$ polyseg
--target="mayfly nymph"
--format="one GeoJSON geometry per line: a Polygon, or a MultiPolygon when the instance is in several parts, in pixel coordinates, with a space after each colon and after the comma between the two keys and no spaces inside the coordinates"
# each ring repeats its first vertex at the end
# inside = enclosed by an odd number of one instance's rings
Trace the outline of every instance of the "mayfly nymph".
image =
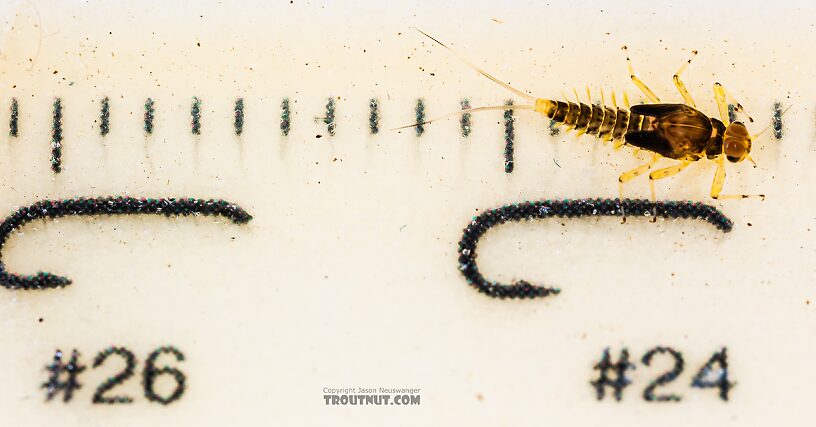
{"type": "Polygon", "coordinates": [[[511,86],[478,67],[440,41],[417,28],[421,33],[449,51],[479,73],[525,100],[531,104],[500,105],[470,108],[397,129],[427,124],[437,120],[461,114],[492,110],[523,109],[536,111],[558,124],[581,134],[593,135],[604,141],[613,141],[615,149],[627,146],[650,152],[653,156],[647,163],[619,175],[619,193],[623,201],[623,184],[650,170],[662,158],[677,160],[677,164],[652,171],[649,175],[652,200],[656,200],[654,181],[678,174],[692,163],[702,159],[712,160],[717,166],[710,193],[713,199],[727,199],[756,197],[764,199],[764,195],[725,195],[721,193],[726,176],[725,161],[736,163],[748,160],[755,164],[750,155],[752,144],[767,128],[758,134],[751,135],[743,122],[729,119],[729,104],[734,106],[735,111],[745,113],[743,108],[719,82],[714,84],[713,91],[718,106],[720,118],[710,117],[698,110],[689,92],[680,78],[698,51],[693,51],[691,56],[673,76],[674,83],[685,103],[662,103],[657,95],[641,80],[634,73],[630,58],[626,57],[630,78],[651,103],[631,106],[627,96],[623,96],[625,108],[619,108],[613,91],[612,96],[612,107],[606,106],[601,92],[601,105],[581,102],[576,92],[576,101],[561,101],[534,97],[511,86]]]}

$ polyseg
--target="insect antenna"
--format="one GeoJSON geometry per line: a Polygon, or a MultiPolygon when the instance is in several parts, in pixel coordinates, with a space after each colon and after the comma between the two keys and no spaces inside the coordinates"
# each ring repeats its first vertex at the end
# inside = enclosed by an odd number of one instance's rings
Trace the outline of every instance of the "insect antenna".
{"type": "MultiPolygon", "coordinates": [[[[756,134],[752,135],[752,140],[756,141],[759,137],[769,130],[773,125],[773,122],[767,125],[763,130],[756,134]]],[[[792,108],[792,105],[790,105],[780,114],[780,118],[782,116],[792,108]]]]}
{"type": "Polygon", "coordinates": [[[504,88],[528,101],[535,102],[536,98],[515,88],[493,76],[471,62],[459,53],[425,32],[415,27],[411,27],[420,33],[424,35],[450,52],[461,61],[481,74],[504,88]]]}
{"type": "Polygon", "coordinates": [[[520,109],[531,110],[536,108],[532,105],[517,104],[513,105],[507,105],[485,106],[461,110],[435,117],[425,121],[408,125],[392,128],[391,131],[399,130],[403,129],[416,127],[422,125],[429,124],[436,121],[468,113],[472,113],[482,111],[500,110],[500,111],[520,109]]]}

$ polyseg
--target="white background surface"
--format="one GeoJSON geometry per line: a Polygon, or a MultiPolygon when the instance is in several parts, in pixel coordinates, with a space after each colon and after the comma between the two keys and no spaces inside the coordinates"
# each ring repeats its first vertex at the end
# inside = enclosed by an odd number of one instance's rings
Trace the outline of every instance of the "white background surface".
{"type": "MultiPolygon", "coordinates": [[[[256,217],[247,227],[212,219],[72,218],[30,224],[6,244],[3,260],[13,272],[51,271],[74,279],[70,288],[41,292],[0,291],[0,410],[11,425],[41,425],[58,420],[62,425],[418,425],[808,425],[813,397],[814,261],[814,202],[808,197],[814,176],[813,6],[804,2],[771,5],[758,1],[718,7],[709,2],[591,2],[555,4],[536,2],[458,2],[448,5],[339,2],[134,3],[25,1],[3,5],[4,38],[0,52],[0,106],[14,96],[20,100],[20,139],[0,138],[0,208],[4,213],[42,198],[105,195],[220,197],[239,203],[256,217]],[[491,278],[528,280],[562,287],[562,295],[531,301],[494,301],[469,289],[456,268],[456,245],[470,217],[480,210],[525,200],[617,196],[617,175],[643,161],[590,138],[549,137],[546,121],[532,113],[516,112],[516,172],[503,173],[501,113],[474,114],[472,137],[461,139],[456,119],[432,124],[422,138],[384,130],[411,122],[415,98],[424,97],[430,117],[453,110],[464,95],[476,106],[502,103],[509,95],[410,29],[412,24],[434,34],[501,78],[541,96],[556,98],[586,86],[634,93],[619,46],[628,44],[638,73],[664,100],[679,101],[670,77],[693,48],[701,52],[684,79],[703,112],[717,114],[710,85],[722,81],[755,117],[754,133],[769,123],[773,101],[791,105],[782,142],[766,136],[755,144],[756,170],[745,164],[730,169],[725,192],[765,192],[768,200],[716,202],[736,224],[727,236],[700,222],[633,220],[622,226],[616,218],[512,224],[490,232],[480,246],[481,269],[491,278]],[[113,362],[81,374],[82,388],[71,403],[45,402],[41,384],[55,348],[80,350],[86,366],[107,345],[127,346],[139,357],[138,375],[147,352],[169,343],[184,351],[188,390],[180,401],[166,407],[146,402],[136,376],[113,392],[135,397],[133,405],[91,405],[93,389],[120,368],[113,362]],[[667,358],[637,369],[621,403],[595,401],[592,368],[607,345],[616,353],[625,344],[637,360],[650,348],[662,344],[683,351],[687,367],[680,379],[660,391],[681,393],[681,403],[646,403],[639,396],[649,380],[668,369],[667,358]],[[420,407],[331,407],[324,404],[322,387],[421,387],[420,407]],[[714,390],[690,389],[691,376],[721,346],[729,347],[733,400],[721,403],[714,390]],[[56,176],[48,169],[51,103],[57,95],[64,103],[64,172],[56,176]],[[337,135],[330,139],[312,117],[321,116],[328,96],[337,96],[337,135]],[[240,95],[246,99],[246,126],[240,139],[232,133],[232,103],[240,95]],[[383,133],[367,135],[368,98],[381,100],[383,133]],[[111,132],[104,140],[97,131],[98,100],[111,98],[111,132]],[[279,103],[284,96],[293,100],[292,134],[279,136],[279,103]],[[194,95],[203,101],[202,135],[191,136],[189,106],[194,95]],[[156,127],[151,137],[141,130],[145,98],[156,100],[156,127]]],[[[706,201],[714,167],[704,162],[657,186],[660,198],[706,201]]],[[[649,195],[643,178],[628,186],[629,196],[649,195]]]]}

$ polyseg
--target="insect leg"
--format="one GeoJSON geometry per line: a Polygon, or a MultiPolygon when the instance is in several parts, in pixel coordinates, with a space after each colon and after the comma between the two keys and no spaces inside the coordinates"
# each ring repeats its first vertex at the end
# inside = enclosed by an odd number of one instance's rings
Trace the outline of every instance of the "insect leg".
{"type": "Polygon", "coordinates": [[[714,91],[721,117],[724,123],[731,123],[728,119],[728,105],[729,103],[734,105],[735,111],[744,113],[750,122],[754,121],[752,117],[746,112],[744,108],[719,82],[714,84],[714,91]]]}
{"type": "Polygon", "coordinates": [[[633,179],[638,176],[647,171],[662,157],[658,154],[653,154],[653,158],[648,162],[629,171],[622,173],[619,177],[619,187],[621,199],[623,199],[623,184],[633,179]]]}
{"type": "Polygon", "coordinates": [[[716,158],[717,167],[712,184],[710,196],[715,199],[739,199],[756,197],[765,200],[765,195],[761,194],[755,195],[722,195],[721,191],[723,187],[726,175],[725,165],[722,154],[716,158]]]}
{"type": "Polygon", "coordinates": [[[622,46],[622,50],[627,53],[626,59],[629,73],[631,78],[633,82],[643,93],[651,102],[659,104],[660,100],[656,94],[642,81],[634,74],[633,68],[630,57],[628,55],[628,49],[626,46],[622,46]]]}
{"type": "Polygon", "coordinates": [[[698,52],[694,49],[690,58],[685,62],[682,65],[674,75],[673,78],[674,83],[684,100],[686,104],[692,107],[697,107],[693,100],[689,92],[684,84],[680,79],[680,74],[686,70],[686,69],[698,52]]]}
{"type": "Polygon", "coordinates": [[[652,201],[656,201],[656,195],[654,181],[666,178],[675,175],[679,173],[692,163],[689,161],[683,161],[680,163],[675,165],[660,169],[654,171],[650,173],[649,178],[650,189],[652,201]]]}
{"type": "Polygon", "coordinates": [[[729,116],[728,111],[728,104],[725,98],[725,94],[724,89],[721,84],[715,83],[713,87],[715,98],[717,104],[721,119],[723,123],[730,124],[729,116]]]}
{"type": "MultiPolygon", "coordinates": [[[[624,197],[624,184],[638,176],[647,171],[662,157],[658,154],[653,154],[652,158],[649,162],[642,165],[638,167],[623,173],[619,177],[619,196],[622,204],[624,197]]],[[[624,212],[622,212],[622,223],[625,222],[626,217],[624,212]]]]}

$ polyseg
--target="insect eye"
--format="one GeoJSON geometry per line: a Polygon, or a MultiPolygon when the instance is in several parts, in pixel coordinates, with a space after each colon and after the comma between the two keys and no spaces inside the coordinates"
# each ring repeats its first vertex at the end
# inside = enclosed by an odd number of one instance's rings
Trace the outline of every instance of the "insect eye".
{"type": "Polygon", "coordinates": [[[741,159],[741,157],[728,156],[728,154],[726,157],[728,161],[732,163],[736,163],[740,161],[741,159]]]}
{"type": "Polygon", "coordinates": [[[745,152],[745,146],[738,139],[734,138],[726,138],[724,142],[723,149],[724,154],[730,159],[732,157],[740,158],[745,152]]]}

